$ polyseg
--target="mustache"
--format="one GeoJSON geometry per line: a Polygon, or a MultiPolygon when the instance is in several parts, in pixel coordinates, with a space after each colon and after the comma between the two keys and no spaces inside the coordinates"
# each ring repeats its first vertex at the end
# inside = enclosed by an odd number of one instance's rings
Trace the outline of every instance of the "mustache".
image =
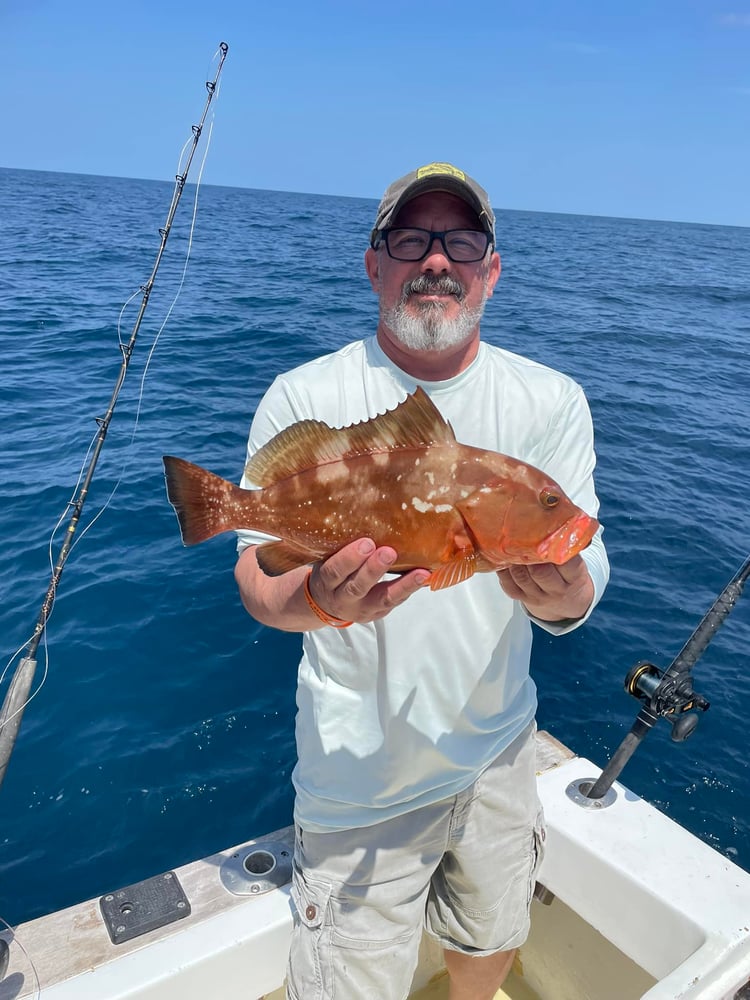
{"type": "Polygon", "coordinates": [[[464,288],[456,279],[448,275],[434,276],[424,274],[405,283],[402,290],[402,302],[406,301],[411,294],[429,294],[454,295],[460,301],[464,296],[464,288]]]}

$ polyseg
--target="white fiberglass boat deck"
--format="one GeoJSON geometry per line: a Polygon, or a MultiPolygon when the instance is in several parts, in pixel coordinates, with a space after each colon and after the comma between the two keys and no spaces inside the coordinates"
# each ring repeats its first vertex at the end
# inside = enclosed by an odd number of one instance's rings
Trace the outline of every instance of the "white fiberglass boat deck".
{"type": "MultiPolygon", "coordinates": [[[[547,849],[539,878],[547,903],[534,899],[531,936],[519,953],[513,973],[501,995],[518,1000],[740,1000],[750,997],[750,876],[621,785],[615,784],[610,805],[581,804],[577,786],[601,773],[592,763],[574,756],[546,733],[538,734],[539,790],[547,818],[547,849]]],[[[35,999],[38,979],[43,1000],[179,1000],[283,998],[283,978],[293,914],[288,882],[264,892],[275,879],[284,882],[291,859],[292,831],[288,829],[202,860],[150,881],[146,893],[113,890],[103,907],[114,916],[110,935],[97,899],[22,925],[3,937],[10,942],[10,965],[0,985],[0,1000],[35,999]],[[126,939],[154,919],[153,913],[163,907],[171,922],[126,939]]],[[[439,949],[425,937],[412,997],[427,1000],[448,996],[439,949]]]]}

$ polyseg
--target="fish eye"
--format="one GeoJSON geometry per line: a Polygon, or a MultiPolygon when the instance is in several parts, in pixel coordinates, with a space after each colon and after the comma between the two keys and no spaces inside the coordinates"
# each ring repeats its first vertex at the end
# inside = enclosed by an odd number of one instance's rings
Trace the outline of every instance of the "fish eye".
{"type": "Polygon", "coordinates": [[[544,489],[540,495],[540,500],[543,506],[548,508],[552,508],[558,505],[560,501],[560,496],[548,489],[544,489]]]}

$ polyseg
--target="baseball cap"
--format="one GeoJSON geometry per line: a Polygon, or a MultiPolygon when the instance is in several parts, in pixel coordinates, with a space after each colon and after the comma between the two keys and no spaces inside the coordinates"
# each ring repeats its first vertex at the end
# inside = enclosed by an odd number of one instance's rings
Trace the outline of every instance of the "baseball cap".
{"type": "Polygon", "coordinates": [[[432,191],[445,191],[456,195],[466,202],[477,214],[481,225],[495,242],[495,217],[486,191],[465,172],[447,162],[433,162],[412,171],[391,184],[385,192],[379,206],[370,239],[371,246],[375,246],[379,235],[383,230],[388,229],[402,207],[416,196],[432,191]]]}

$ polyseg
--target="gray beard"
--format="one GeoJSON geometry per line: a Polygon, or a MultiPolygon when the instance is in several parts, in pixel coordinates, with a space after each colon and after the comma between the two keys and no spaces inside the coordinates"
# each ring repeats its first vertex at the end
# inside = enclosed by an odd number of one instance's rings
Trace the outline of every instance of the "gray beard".
{"type": "Polygon", "coordinates": [[[455,318],[449,319],[444,316],[445,304],[440,302],[430,302],[422,304],[418,315],[407,311],[407,303],[412,292],[428,292],[432,290],[456,295],[460,302],[463,290],[458,283],[448,278],[432,280],[422,277],[406,284],[399,303],[391,309],[381,309],[381,319],[402,345],[411,350],[438,352],[460,344],[469,338],[479,323],[484,311],[486,298],[475,308],[462,308],[455,318]]]}

